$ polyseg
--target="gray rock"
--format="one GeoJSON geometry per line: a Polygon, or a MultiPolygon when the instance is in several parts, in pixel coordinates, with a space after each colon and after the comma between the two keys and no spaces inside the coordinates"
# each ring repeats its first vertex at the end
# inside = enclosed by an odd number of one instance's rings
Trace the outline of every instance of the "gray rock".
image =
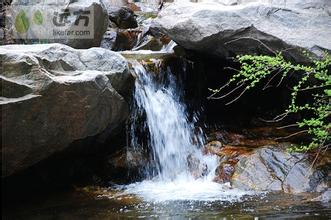
{"type": "Polygon", "coordinates": [[[10,9],[6,16],[7,22],[8,34],[14,37],[16,43],[38,43],[42,42],[53,43],[61,43],[79,49],[85,49],[93,47],[99,47],[104,33],[106,32],[109,22],[108,15],[102,0],[65,0],[61,1],[53,0],[46,1],[18,0],[14,0],[11,6],[12,12],[10,9]],[[14,16],[16,11],[20,10],[21,6],[26,12],[26,16],[30,24],[26,33],[19,33],[16,29],[15,23],[17,16],[14,16]],[[33,13],[38,10],[41,11],[42,20],[41,24],[36,24],[33,18],[33,13]],[[58,34],[65,29],[65,34],[58,34]],[[83,12],[86,12],[90,14],[84,14],[83,12]]]}
{"type": "Polygon", "coordinates": [[[101,42],[100,48],[101,47],[107,49],[113,50],[111,49],[114,48],[115,48],[116,42],[117,33],[116,30],[111,29],[109,28],[105,33],[101,42]]]}
{"type": "Polygon", "coordinates": [[[7,176],[29,167],[57,152],[63,150],[76,140],[99,134],[105,130],[114,131],[123,125],[129,114],[129,108],[126,100],[133,86],[133,78],[128,69],[127,61],[120,55],[114,52],[100,48],[93,48],[86,50],[77,50],[61,44],[45,44],[43,45],[9,45],[0,47],[0,57],[2,61],[1,88],[3,92],[0,102],[2,110],[2,117],[1,126],[3,130],[3,139],[1,151],[2,155],[2,175],[7,176]]]}
{"type": "Polygon", "coordinates": [[[135,28],[138,27],[136,16],[132,10],[130,8],[126,7],[107,7],[107,11],[110,21],[111,21],[116,24],[117,27],[123,29],[135,28]]]}
{"type": "Polygon", "coordinates": [[[330,164],[327,162],[311,168],[312,161],[308,157],[308,155],[300,153],[288,153],[285,148],[286,146],[277,145],[275,146],[268,146],[257,149],[250,155],[241,158],[235,167],[235,171],[232,177],[231,181],[234,187],[246,190],[271,191],[283,191],[287,193],[315,192],[327,189],[327,176],[330,169],[330,164]]]}
{"type": "Polygon", "coordinates": [[[111,6],[121,7],[122,6],[127,6],[128,4],[128,0],[104,0],[105,5],[108,6],[108,5],[111,6]]]}
{"type": "Polygon", "coordinates": [[[266,54],[271,55],[282,50],[285,56],[297,62],[306,62],[307,60],[302,54],[302,49],[306,49],[319,56],[325,51],[331,53],[331,42],[329,39],[331,35],[331,16],[327,13],[330,3],[326,0],[320,0],[321,4],[314,3],[315,7],[321,7],[321,10],[314,10],[309,7],[293,8],[298,6],[299,1],[288,0],[286,3],[292,7],[285,7],[281,4],[266,4],[257,2],[235,5],[226,5],[219,3],[201,2],[203,3],[177,2],[165,8],[154,22],[153,27],[159,29],[179,44],[185,48],[215,55],[221,57],[225,57],[234,56],[240,54],[266,54]]]}
{"type": "Polygon", "coordinates": [[[312,201],[318,201],[324,203],[329,203],[331,199],[331,190],[330,188],[324,192],[319,196],[311,200],[312,201]]]}
{"type": "Polygon", "coordinates": [[[254,2],[257,2],[270,4],[274,6],[277,6],[290,9],[292,8],[297,10],[299,9],[306,10],[304,9],[315,10],[328,10],[329,7],[331,7],[331,2],[327,0],[203,0],[203,2],[216,2],[227,6],[232,5],[246,4],[254,2]]]}

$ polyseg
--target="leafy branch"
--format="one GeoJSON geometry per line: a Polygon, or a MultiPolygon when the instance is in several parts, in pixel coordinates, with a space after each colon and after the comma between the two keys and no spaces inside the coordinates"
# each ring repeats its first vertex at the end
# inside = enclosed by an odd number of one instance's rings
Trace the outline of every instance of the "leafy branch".
{"type": "Polygon", "coordinates": [[[329,148],[331,139],[330,134],[331,127],[330,120],[331,109],[330,105],[331,89],[331,76],[329,71],[331,64],[331,57],[327,53],[322,60],[313,60],[311,65],[294,64],[285,60],[280,52],[274,56],[254,55],[245,55],[237,56],[237,60],[241,66],[239,70],[235,69],[235,73],[229,81],[223,87],[216,89],[208,89],[212,92],[208,99],[222,99],[228,97],[238,90],[242,92],[226,104],[226,106],[236,101],[246,92],[254,88],[264,80],[268,78],[268,82],[264,85],[263,90],[270,88],[272,83],[278,87],[289,74],[298,74],[300,79],[296,85],[291,88],[291,100],[289,105],[283,114],[277,116],[267,122],[272,122],[281,121],[290,114],[302,112],[310,112],[309,116],[298,122],[295,125],[303,130],[283,138],[288,138],[303,133],[308,133],[311,137],[311,141],[309,144],[291,148],[292,151],[308,151],[317,148],[329,148]],[[305,91],[310,92],[314,101],[307,101],[304,103],[298,104],[297,98],[299,93],[305,91]],[[224,89],[231,86],[235,87],[229,92],[223,94],[224,89]],[[279,75],[281,79],[275,82],[279,75]]]}

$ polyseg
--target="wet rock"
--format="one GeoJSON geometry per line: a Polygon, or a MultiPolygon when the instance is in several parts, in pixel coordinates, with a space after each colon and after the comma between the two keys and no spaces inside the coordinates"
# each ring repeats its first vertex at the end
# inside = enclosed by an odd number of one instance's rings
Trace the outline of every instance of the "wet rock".
{"type": "Polygon", "coordinates": [[[217,167],[217,168],[215,172],[216,177],[215,177],[213,181],[224,184],[225,183],[227,183],[231,181],[231,178],[235,171],[234,165],[229,163],[224,163],[217,167]]]}
{"type": "Polygon", "coordinates": [[[331,198],[331,189],[328,189],[319,196],[313,199],[310,200],[313,201],[320,201],[318,202],[326,203],[330,202],[331,198]]]}
{"type": "Polygon", "coordinates": [[[187,156],[187,162],[189,170],[193,177],[197,179],[207,175],[208,173],[208,168],[206,164],[201,162],[198,158],[191,154],[187,156]]]}
{"type": "Polygon", "coordinates": [[[220,151],[223,146],[223,144],[219,141],[212,141],[208,143],[204,146],[203,153],[206,154],[215,154],[217,155],[219,151],[220,151]]]}
{"type": "Polygon", "coordinates": [[[252,149],[245,147],[240,147],[228,145],[224,145],[219,141],[212,141],[208,143],[207,143],[204,148],[203,151],[204,154],[213,154],[218,156],[224,159],[224,161],[231,159],[234,159],[239,156],[244,156],[248,154],[252,151],[252,149]]]}
{"type": "Polygon", "coordinates": [[[135,28],[138,27],[136,16],[132,10],[130,8],[126,7],[107,7],[107,10],[110,21],[116,24],[117,27],[123,29],[135,28]]]}
{"type": "Polygon", "coordinates": [[[141,178],[144,173],[146,167],[149,162],[146,154],[142,150],[136,149],[136,150],[125,147],[124,148],[108,156],[106,161],[103,166],[104,174],[102,174],[112,180],[118,179],[121,181],[137,180],[141,178]]]}
{"type": "Polygon", "coordinates": [[[306,49],[317,56],[321,56],[324,50],[331,53],[331,44],[329,40],[331,33],[331,18],[325,11],[330,5],[330,1],[320,0],[325,3],[320,5],[324,10],[319,10],[295,8],[295,4],[290,8],[285,8],[283,4],[274,5],[258,2],[239,5],[231,5],[225,6],[224,4],[208,2],[195,3],[179,1],[163,9],[155,21],[153,26],[159,29],[171,38],[177,43],[187,49],[201,52],[224,58],[241,54],[262,54],[273,55],[274,53],[282,51],[284,56],[297,62],[309,62],[306,56],[302,54],[302,49],[306,49]]]}
{"type": "MultiPolygon", "coordinates": [[[[211,140],[216,140],[221,142],[225,144],[226,145],[237,146],[254,147],[258,147],[260,146],[276,144],[277,142],[270,138],[271,134],[266,133],[266,129],[271,130],[269,129],[278,130],[275,128],[262,128],[260,129],[256,129],[244,130],[245,134],[239,134],[234,132],[222,131],[216,131],[211,134],[209,138],[211,140]]],[[[289,134],[288,133],[281,133],[282,136],[286,136],[289,134]]],[[[280,134],[280,132],[276,133],[280,134]]],[[[274,134],[275,132],[271,133],[274,134]]]]}
{"type": "Polygon", "coordinates": [[[137,42],[138,36],[140,32],[138,29],[138,31],[134,30],[118,30],[114,46],[111,48],[116,51],[130,50],[135,46],[137,42]]]}
{"type": "Polygon", "coordinates": [[[250,154],[246,155],[239,160],[235,167],[235,173],[233,174],[231,182],[234,187],[246,190],[271,191],[283,191],[287,193],[315,192],[327,189],[327,177],[330,170],[330,165],[328,161],[324,161],[313,167],[311,167],[312,161],[309,155],[301,153],[290,153],[286,151],[287,144],[278,144],[280,145],[266,146],[255,150],[250,154]]]}
{"type": "Polygon", "coordinates": [[[121,51],[130,50],[137,44],[137,40],[140,33],[140,31],[138,30],[129,30],[115,29],[111,28],[106,32],[101,43],[101,47],[115,51],[121,51]]]}
{"type": "Polygon", "coordinates": [[[145,50],[160,51],[162,48],[164,44],[163,43],[161,40],[151,36],[146,36],[146,40],[145,38],[138,46],[133,48],[133,50],[145,50]]]}
{"type": "Polygon", "coordinates": [[[2,175],[7,176],[27,168],[67,148],[72,142],[102,133],[106,130],[108,134],[114,133],[118,128],[123,126],[129,114],[129,107],[128,102],[134,80],[128,69],[128,64],[122,56],[114,52],[100,48],[93,48],[86,50],[77,50],[61,44],[45,44],[43,45],[9,45],[0,47],[0,52],[3,68],[1,75],[2,82],[1,89],[6,92],[0,101],[3,117],[1,123],[3,130],[3,139],[1,151],[2,155],[2,175]]]}

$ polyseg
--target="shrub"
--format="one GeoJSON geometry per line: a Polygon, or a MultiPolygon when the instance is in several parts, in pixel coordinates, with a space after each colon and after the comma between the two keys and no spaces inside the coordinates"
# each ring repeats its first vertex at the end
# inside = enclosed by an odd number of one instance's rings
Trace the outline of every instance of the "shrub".
{"type": "Polygon", "coordinates": [[[285,60],[280,52],[274,56],[254,55],[242,55],[236,57],[241,67],[223,87],[216,89],[209,89],[212,93],[209,98],[214,99],[223,98],[232,93],[236,90],[241,89],[241,93],[227,104],[231,104],[238,99],[247,91],[255,87],[259,84],[267,80],[264,89],[268,88],[273,81],[279,76],[280,80],[277,84],[278,87],[288,75],[294,73],[299,77],[298,82],[291,89],[291,101],[284,113],[275,117],[272,121],[280,121],[290,114],[304,112],[309,112],[306,117],[301,120],[296,122],[296,125],[303,130],[297,132],[293,135],[301,133],[308,133],[311,138],[310,144],[292,147],[290,151],[307,151],[318,148],[327,148],[330,144],[330,132],[331,128],[330,121],[330,115],[331,109],[330,105],[331,89],[331,76],[329,71],[331,64],[331,57],[327,54],[320,60],[311,59],[312,63],[310,65],[294,64],[285,60]],[[308,92],[313,97],[313,101],[306,100],[304,103],[298,103],[297,98],[299,93],[304,91],[308,92]],[[221,94],[224,88],[235,84],[235,88],[225,95],[221,94]]]}

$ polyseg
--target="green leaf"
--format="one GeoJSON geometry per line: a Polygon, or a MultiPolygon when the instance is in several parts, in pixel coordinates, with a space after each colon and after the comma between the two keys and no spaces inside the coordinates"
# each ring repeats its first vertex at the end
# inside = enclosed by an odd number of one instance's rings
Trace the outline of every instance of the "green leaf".
{"type": "Polygon", "coordinates": [[[43,16],[41,12],[39,11],[41,10],[38,10],[34,12],[33,19],[33,23],[37,25],[42,25],[43,23],[43,16]]]}
{"type": "Polygon", "coordinates": [[[21,10],[18,14],[15,19],[15,27],[17,32],[22,33],[26,33],[28,30],[30,26],[29,19],[27,17],[25,12],[23,11],[25,10],[21,10]]]}
{"type": "Polygon", "coordinates": [[[331,97],[331,90],[330,89],[326,89],[325,91],[324,89],[325,94],[330,97],[331,97]]]}

